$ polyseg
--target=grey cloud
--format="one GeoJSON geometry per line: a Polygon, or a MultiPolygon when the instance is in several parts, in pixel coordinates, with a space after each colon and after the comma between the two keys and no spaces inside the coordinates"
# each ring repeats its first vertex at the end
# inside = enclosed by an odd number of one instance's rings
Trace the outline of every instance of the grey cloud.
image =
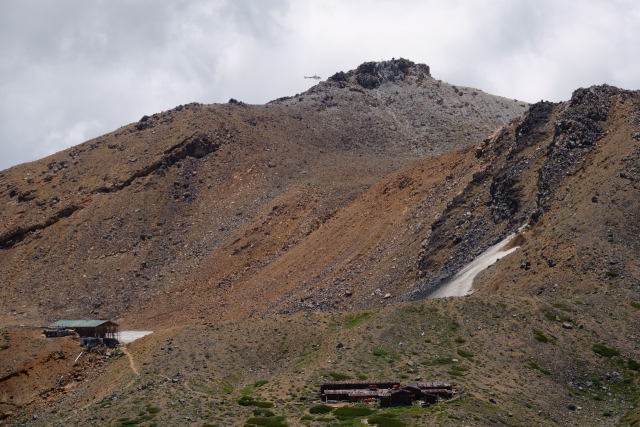
{"type": "Polygon", "coordinates": [[[640,64],[636,54],[640,31],[640,4],[634,1],[470,0],[435,1],[343,0],[213,0],[107,0],[87,2],[82,0],[6,0],[0,3],[0,168],[35,159],[112,130],[139,117],[189,102],[223,102],[232,97],[256,104],[304,90],[311,84],[301,76],[314,72],[326,77],[336,71],[353,68],[363,61],[402,56],[431,65],[433,74],[443,80],[526,101],[566,99],[575,87],[606,82],[633,89],[640,87],[640,64]]]}

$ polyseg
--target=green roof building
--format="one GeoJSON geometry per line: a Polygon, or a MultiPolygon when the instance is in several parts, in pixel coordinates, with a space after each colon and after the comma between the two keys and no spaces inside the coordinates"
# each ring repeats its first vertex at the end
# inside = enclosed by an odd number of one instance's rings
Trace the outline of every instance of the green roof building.
{"type": "Polygon", "coordinates": [[[63,320],[59,320],[48,326],[49,329],[72,329],[81,337],[110,338],[117,339],[118,329],[118,325],[112,321],[106,320],[83,319],[79,320],[63,320]]]}

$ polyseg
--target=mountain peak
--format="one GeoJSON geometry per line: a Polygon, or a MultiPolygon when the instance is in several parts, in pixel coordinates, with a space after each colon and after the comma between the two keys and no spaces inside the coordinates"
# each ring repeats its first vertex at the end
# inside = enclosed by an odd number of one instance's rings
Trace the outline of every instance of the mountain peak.
{"type": "Polygon", "coordinates": [[[328,78],[329,81],[345,85],[348,83],[355,83],[367,89],[373,89],[378,87],[385,81],[395,82],[402,81],[411,76],[420,80],[426,77],[431,77],[429,65],[423,64],[417,64],[412,61],[402,58],[397,59],[393,58],[391,60],[376,62],[366,62],[361,64],[354,70],[349,71],[345,73],[341,71],[328,78]]]}

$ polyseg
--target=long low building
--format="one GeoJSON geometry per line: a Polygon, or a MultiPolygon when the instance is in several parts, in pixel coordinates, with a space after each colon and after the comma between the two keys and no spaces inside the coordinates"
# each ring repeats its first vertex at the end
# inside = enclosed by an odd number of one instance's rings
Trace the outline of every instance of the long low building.
{"type": "Polygon", "coordinates": [[[443,382],[423,382],[411,384],[401,387],[399,382],[389,381],[351,382],[346,381],[322,384],[320,388],[322,400],[326,402],[335,401],[364,402],[379,401],[382,407],[411,405],[414,400],[418,400],[431,405],[439,400],[451,398],[455,393],[452,384],[443,382]]]}

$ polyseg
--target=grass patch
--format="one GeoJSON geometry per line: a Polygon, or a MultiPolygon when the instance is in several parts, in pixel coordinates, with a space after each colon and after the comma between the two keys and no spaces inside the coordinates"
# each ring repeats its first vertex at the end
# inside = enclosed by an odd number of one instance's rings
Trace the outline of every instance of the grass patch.
{"type": "Polygon", "coordinates": [[[259,401],[249,396],[242,396],[241,398],[237,400],[237,403],[241,405],[242,406],[253,406],[261,408],[269,408],[273,407],[273,403],[264,401],[259,401]]]}
{"type": "Polygon", "coordinates": [[[329,375],[333,380],[338,381],[342,381],[347,380],[353,378],[350,376],[345,374],[333,372],[329,372],[329,375]]]}
{"type": "Polygon", "coordinates": [[[147,406],[146,409],[148,413],[152,414],[156,414],[161,411],[160,410],[159,408],[151,406],[147,406]]]}
{"type": "Polygon", "coordinates": [[[627,365],[629,369],[636,371],[640,371],[640,363],[632,359],[628,359],[628,361],[627,365]]]}
{"type": "Polygon", "coordinates": [[[640,309],[640,304],[639,302],[631,301],[629,302],[631,303],[629,303],[631,307],[638,309],[640,309]]]}
{"type": "Polygon", "coordinates": [[[535,339],[540,342],[546,343],[550,341],[550,340],[542,331],[538,330],[533,330],[534,339],[535,339]]]}
{"type": "Polygon", "coordinates": [[[258,388],[268,383],[268,381],[266,380],[258,380],[252,385],[256,388],[258,388]]]}
{"type": "Polygon", "coordinates": [[[597,354],[601,356],[609,358],[614,356],[618,356],[619,355],[619,351],[617,349],[605,346],[604,344],[594,344],[592,347],[592,351],[597,354]]]}
{"type": "Polygon", "coordinates": [[[458,365],[454,365],[449,369],[448,374],[452,376],[458,376],[456,377],[464,376],[469,369],[469,368],[462,366],[458,365]]]}
{"type": "Polygon", "coordinates": [[[329,406],[325,405],[317,405],[310,408],[309,411],[312,414],[325,414],[329,413],[333,411],[333,408],[329,406]]]}
{"type": "Polygon", "coordinates": [[[619,276],[619,271],[617,270],[611,270],[606,272],[606,276],[609,278],[615,278],[619,276]]]}
{"type": "Polygon", "coordinates": [[[461,356],[467,358],[473,358],[473,353],[466,351],[462,349],[460,349],[456,352],[461,356]]]}
{"type": "Polygon", "coordinates": [[[363,313],[362,313],[347,317],[345,324],[345,327],[350,328],[354,327],[360,324],[366,320],[371,317],[371,313],[365,312],[363,313]]]}
{"type": "Polygon", "coordinates": [[[466,340],[460,337],[456,337],[454,341],[458,344],[462,344],[466,342],[466,340]]]}
{"type": "Polygon", "coordinates": [[[275,416],[275,413],[268,409],[260,408],[262,409],[259,409],[253,410],[253,415],[257,417],[271,417],[275,416]]]}
{"type": "Polygon", "coordinates": [[[396,416],[392,414],[379,414],[368,418],[367,420],[369,424],[376,425],[383,427],[403,427],[407,425],[407,424],[400,420],[393,418],[396,416]]]}
{"type": "Polygon", "coordinates": [[[440,357],[431,361],[431,365],[443,365],[450,364],[454,363],[452,358],[450,357],[440,357]]]}
{"type": "Polygon", "coordinates": [[[537,364],[533,362],[530,362],[525,365],[525,366],[531,369],[537,370],[544,374],[545,375],[551,375],[551,372],[543,368],[542,368],[537,364]]]}
{"type": "Polygon", "coordinates": [[[388,352],[382,349],[377,348],[372,351],[372,354],[377,357],[382,357],[388,355],[388,352]]]}
{"type": "Polygon", "coordinates": [[[354,407],[342,406],[344,407],[337,408],[334,412],[335,417],[341,420],[345,420],[358,417],[365,417],[374,413],[375,411],[369,408],[361,407],[354,407]]]}
{"type": "Polygon", "coordinates": [[[363,374],[357,374],[356,377],[358,380],[367,380],[368,378],[368,376],[363,374]]]}

